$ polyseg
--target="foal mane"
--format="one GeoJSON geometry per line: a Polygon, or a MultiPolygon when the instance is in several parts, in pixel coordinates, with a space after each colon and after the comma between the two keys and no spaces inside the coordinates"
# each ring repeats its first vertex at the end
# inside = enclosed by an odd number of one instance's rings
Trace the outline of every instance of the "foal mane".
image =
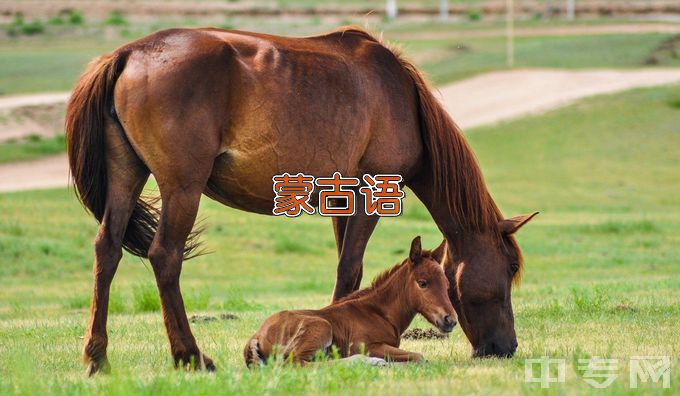
{"type": "Polygon", "coordinates": [[[381,272],[374,277],[369,286],[355,291],[342,298],[337,301],[337,303],[353,300],[370,295],[374,294],[377,289],[382,285],[386,283],[392,276],[408,262],[408,259],[406,259],[400,263],[398,263],[392,267],[381,272]]]}
{"type": "MultiPolygon", "coordinates": [[[[360,298],[374,294],[379,288],[385,284],[402,268],[409,262],[408,259],[404,259],[402,262],[398,263],[392,267],[379,273],[374,277],[369,286],[355,291],[340,299],[336,303],[343,302],[360,298]]],[[[422,255],[423,259],[431,257],[431,251],[423,250],[422,255]]]]}

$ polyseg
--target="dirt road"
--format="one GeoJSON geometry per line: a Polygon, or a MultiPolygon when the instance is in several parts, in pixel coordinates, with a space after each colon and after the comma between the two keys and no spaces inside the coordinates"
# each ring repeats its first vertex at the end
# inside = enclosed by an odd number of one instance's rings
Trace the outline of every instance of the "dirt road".
{"type": "MultiPolygon", "coordinates": [[[[441,99],[449,112],[463,129],[467,129],[499,122],[531,114],[541,113],[565,105],[583,97],[619,91],[639,87],[680,83],[680,68],[672,69],[654,69],[637,70],[582,70],[576,71],[531,69],[496,72],[483,75],[439,88],[441,99]]],[[[59,187],[66,186],[68,181],[68,168],[65,154],[34,161],[0,165],[0,192],[59,187]]],[[[54,96],[34,95],[32,100],[25,96],[15,102],[24,105],[40,105],[46,100],[54,100],[54,96]]]]}
{"type": "Polygon", "coordinates": [[[655,69],[637,70],[552,70],[530,69],[488,73],[440,88],[442,100],[448,111],[461,127],[465,129],[547,111],[565,105],[583,97],[625,90],[631,88],[680,83],[680,68],[668,69],[655,69]]]}

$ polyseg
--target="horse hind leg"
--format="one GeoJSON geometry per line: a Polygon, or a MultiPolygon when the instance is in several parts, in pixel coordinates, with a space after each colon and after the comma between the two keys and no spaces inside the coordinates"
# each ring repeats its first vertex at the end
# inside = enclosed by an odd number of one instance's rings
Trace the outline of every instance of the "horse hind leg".
{"type": "Polygon", "coordinates": [[[169,166],[163,169],[165,175],[173,175],[172,179],[159,178],[159,186],[162,202],[162,208],[158,230],[149,249],[149,257],[155,276],[160,295],[164,321],[170,343],[172,356],[176,367],[184,366],[188,368],[204,368],[211,371],[215,368],[212,360],[200,352],[188,322],[179,282],[186,244],[195,222],[201,197],[211,170],[211,163],[207,161],[182,168],[175,166],[169,166]]]}
{"type": "Polygon", "coordinates": [[[90,376],[100,371],[108,372],[110,368],[106,351],[108,342],[107,331],[107,318],[110,286],[122,255],[122,242],[129,221],[137,201],[149,174],[145,166],[141,163],[122,136],[121,132],[112,122],[106,126],[106,142],[107,189],[105,211],[94,243],[95,257],[93,268],[94,278],[94,287],[88,326],[84,339],[83,359],[87,365],[86,375],[90,376]]]}

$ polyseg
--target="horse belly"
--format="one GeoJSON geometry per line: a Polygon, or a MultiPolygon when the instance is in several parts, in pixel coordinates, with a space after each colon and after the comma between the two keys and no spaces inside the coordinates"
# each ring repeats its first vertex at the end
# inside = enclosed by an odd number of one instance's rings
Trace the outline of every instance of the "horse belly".
{"type": "MultiPolygon", "coordinates": [[[[228,149],[215,160],[210,178],[207,185],[206,195],[230,207],[250,212],[271,215],[274,205],[273,177],[287,173],[293,175],[300,173],[317,177],[328,177],[338,170],[343,176],[357,176],[358,159],[351,160],[349,155],[338,150],[335,156],[331,158],[329,154],[331,148],[317,148],[300,144],[298,148],[270,147],[262,147],[256,151],[241,151],[237,149],[228,149]],[[338,161],[341,156],[344,161],[338,161]]],[[[310,204],[316,208],[318,202],[318,187],[310,197],[310,204]]]]}

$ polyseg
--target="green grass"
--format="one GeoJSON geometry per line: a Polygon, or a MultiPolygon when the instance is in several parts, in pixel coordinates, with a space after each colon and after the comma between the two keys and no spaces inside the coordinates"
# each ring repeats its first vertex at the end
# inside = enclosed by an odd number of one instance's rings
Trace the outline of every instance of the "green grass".
{"type": "MultiPolygon", "coordinates": [[[[209,225],[203,240],[214,253],[186,262],[181,279],[189,313],[216,316],[226,312],[235,312],[239,319],[197,322],[192,327],[204,351],[216,360],[219,370],[214,376],[173,371],[149,264],[126,254],[114,282],[109,327],[112,375],[85,380],[79,358],[91,291],[92,242],[97,227],[67,189],[0,194],[0,375],[0,394],[257,394],[262,393],[405,394],[510,394],[541,393],[540,385],[524,383],[524,359],[545,356],[567,359],[567,383],[553,388],[548,393],[588,394],[593,390],[577,375],[576,358],[599,356],[619,359],[619,377],[605,394],[629,394],[628,359],[636,355],[670,355],[673,362],[671,387],[679,387],[680,253],[680,185],[678,177],[679,117],[677,85],[589,99],[549,114],[470,131],[469,138],[480,159],[493,195],[508,216],[540,209],[541,214],[518,234],[527,262],[522,284],[512,292],[520,350],[512,360],[474,360],[469,357],[469,345],[459,329],[445,341],[403,341],[403,348],[421,352],[430,360],[427,364],[386,368],[325,366],[303,369],[276,366],[248,373],[241,358],[243,344],[266,316],[280,309],[320,307],[327,303],[334,283],[336,254],[329,220],[308,215],[293,220],[260,216],[229,209],[205,198],[199,213],[209,225]]],[[[435,247],[442,238],[420,204],[407,192],[405,214],[397,219],[382,219],[367,249],[365,281],[403,257],[413,235],[422,234],[425,246],[435,247]]],[[[648,384],[641,389],[652,394],[664,393],[659,384],[648,384]]],[[[428,326],[421,317],[413,325],[428,326]]]]}
{"type": "MultiPolygon", "coordinates": [[[[627,68],[642,67],[645,59],[665,40],[672,36],[664,34],[646,34],[624,35],[614,35],[547,37],[519,37],[515,39],[515,67],[562,68],[570,69],[589,68],[627,68]]],[[[500,37],[482,38],[459,38],[440,39],[406,40],[403,46],[406,54],[417,61],[435,84],[441,84],[465,78],[482,73],[506,68],[506,54],[505,39],[500,37]]],[[[680,58],[662,60],[664,66],[680,66],[680,58]]]]}
{"type": "Polygon", "coordinates": [[[7,41],[0,41],[0,94],[30,93],[52,91],[69,91],[73,86],[77,78],[84,69],[88,62],[95,57],[114,49],[124,40],[113,41],[107,40],[100,36],[92,37],[74,37],[46,36],[43,37],[19,38],[7,41]]]}
{"type": "Polygon", "coordinates": [[[36,135],[31,135],[26,139],[18,141],[0,143],[0,164],[5,163],[34,159],[48,155],[64,152],[66,147],[64,134],[60,134],[53,137],[43,137],[36,135]]]}

